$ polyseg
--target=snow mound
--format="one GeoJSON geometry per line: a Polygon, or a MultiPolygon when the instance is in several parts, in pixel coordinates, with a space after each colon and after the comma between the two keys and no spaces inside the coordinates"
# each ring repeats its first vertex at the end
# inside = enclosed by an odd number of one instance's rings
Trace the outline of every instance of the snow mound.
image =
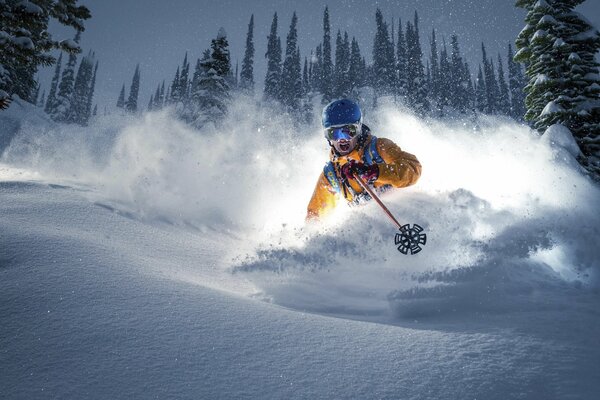
{"type": "MultiPolygon", "coordinates": [[[[597,245],[600,221],[596,208],[600,200],[600,191],[578,168],[571,136],[556,126],[543,136],[507,119],[480,116],[477,122],[423,121],[404,111],[383,107],[366,118],[375,135],[390,138],[407,151],[417,155],[424,167],[420,181],[413,187],[385,194],[382,199],[401,222],[422,225],[429,239],[422,252],[413,257],[400,255],[393,243],[395,229],[375,203],[354,210],[342,205],[331,219],[318,226],[304,225],[306,206],[329,152],[317,121],[301,129],[279,112],[254,106],[243,96],[231,105],[229,117],[219,126],[197,131],[174,119],[169,110],[139,116],[115,115],[97,119],[89,128],[57,126],[35,117],[26,125],[12,125],[2,134],[11,138],[1,157],[0,179],[27,173],[43,181],[79,189],[92,203],[147,224],[166,224],[219,240],[226,245],[218,271],[224,290],[237,291],[237,282],[250,282],[256,298],[299,310],[389,321],[419,316],[509,312],[559,307],[574,293],[588,293],[599,286],[600,250],[597,245]]],[[[191,282],[203,284],[204,274],[183,273],[191,282]]]]}

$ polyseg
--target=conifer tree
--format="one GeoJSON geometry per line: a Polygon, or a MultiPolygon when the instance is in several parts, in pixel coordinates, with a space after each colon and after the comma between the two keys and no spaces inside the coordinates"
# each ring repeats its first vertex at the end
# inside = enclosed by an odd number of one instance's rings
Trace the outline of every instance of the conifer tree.
{"type": "Polygon", "coordinates": [[[87,56],[83,57],[80,63],[75,80],[71,104],[71,108],[68,117],[68,122],[81,125],[85,125],[89,119],[88,109],[87,109],[93,75],[93,70],[95,61],[91,52],[89,52],[87,56]]]}
{"type": "Polygon", "coordinates": [[[122,88],[119,95],[116,105],[117,108],[125,109],[125,85],[123,84],[122,88]]]}
{"type": "MultiPolygon", "coordinates": [[[[53,108],[53,112],[51,115],[52,119],[59,122],[68,122],[69,116],[71,112],[72,102],[71,104],[74,88],[75,71],[74,71],[77,60],[76,53],[70,53],[67,63],[63,71],[55,104],[53,108]]],[[[81,31],[77,31],[74,41],[78,47],[81,35],[81,31]]]]}
{"type": "Polygon", "coordinates": [[[139,63],[135,70],[131,85],[128,99],[125,105],[126,110],[132,113],[136,113],[138,109],[138,99],[140,83],[140,76],[139,63]]]}
{"type": "Polygon", "coordinates": [[[449,104],[455,109],[461,112],[463,112],[470,108],[469,104],[469,97],[468,88],[471,80],[468,68],[463,61],[460,51],[457,35],[451,35],[451,58],[450,62],[451,66],[450,77],[451,96],[450,97],[449,104]]]}
{"type": "Polygon", "coordinates": [[[431,52],[430,57],[430,75],[431,75],[429,84],[430,96],[436,102],[436,106],[439,108],[443,106],[442,96],[446,94],[442,92],[440,85],[442,84],[441,79],[445,81],[448,77],[440,78],[440,69],[438,59],[437,44],[435,30],[433,28],[430,43],[430,48],[431,52]]]}
{"type": "Polygon", "coordinates": [[[312,68],[311,81],[313,92],[321,92],[322,88],[322,73],[323,61],[322,48],[322,44],[320,44],[316,47],[314,60],[311,62],[312,68]]]}
{"type": "Polygon", "coordinates": [[[454,87],[452,68],[448,55],[446,44],[444,39],[440,55],[439,87],[438,89],[439,95],[438,102],[440,110],[443,112],[444,108],[451,105],[451,100],[456,95],[453,91],[454,87]]]}
{"type": "Polygon", "coordinates": [[[298,37],[297,32],[297,16],[294,11],[290,27],[286,40],[286,47],[285,58],[283,63],[282,74],[279,97],[289,113],[293,113],[299,109],[300,101],[302,94],[302,79],[298,45],[297,44],[298,37]]]}
{"type": "Polygon", "coordinates": [[[481,112],[486,112],[487,108],[488,108],[487,104],[487,100],[485,82],[481,66],[480,64],[479,70],[475,84],[475,101],[477,110],[481,112]]]}
{"type": "Polygon", "coordinates": [[[363,86],[364,80],[364,72],[362,66],[362,57],[360,52],[360,48],[357,40],[353,36],[351,44],[349,63],[348,77],[350,97],[358,101],[359,94],[358,89],[363,86]]]}
{"type": "Polygon", "coordinates": [[[170,90],[170,95],[168,101],[171,104],[177,104],[180,102],[181,98],[181,94],[180,85],[181,81],[180,74],[180,68],[178,65],[176,72],[176,73],[172,82],[170,90]]]}
{"type": "Polygon", "coordinates": [[[328,6],[324,9],[323,24],[323,42],[322,44],[323,60],[321,68],[321,75],[320,79],[322,98],[323,104],[328,103],[333,100],[333,70],[331,44],[331,35],[328,6]]]}
{"type": "Polygon", "coordinates": [[[508,54],[507,58],[508,64],[508,82],[510,94],[510,116],[519,121],[523,121],[525,114],[525,97],[524,90],[526,83],[522,68],[520,64],[514,61],[514,55],[511,44],[509,42],[508,49],[508,54]]]}
{"type": "Polygon", "coordinates": [[[189,65],[187,52],[186,51],[184,58],[182,66],[181,73],[178,86],[179,92],[179,100],[184,104],[186,103],[189,96],[189,65]]]}
{"type": "Polygon", "coordinates": [[[255,52],[253,39],[254,25],[254,15],[252,14],[248,27],[248,30],[246,40],[246,44],[244,58],[242,62],[242,69],[240,79],[240,86],[242,90],[248,93],[253,93],[254,87],[254,77],[253,73],[254,55],[255,52]]]}
{"type": "Polygon", "coordinates": [[[498,54],[498,99],[497,104],[498,108],[498,112],[509,117],[510,113],[510,102],[509,91],[504,74],[504,71],[500,54],[498,54]]]}
{"type": "Polygon", "coordinates": [[[383,16],[381,10],[377,8],[376,13],[376,30],[373,48],[373,85],[377,95],[392,94],[395,83],[395,77],[396,69],[393,47],[390,37],[387,23],[383,20],[383,16]]]}
{"type": "Polygon", "coordinates": [[[422,58],[422,52],[420,42],[418,24],[418,15],[415,11],[414,21],[414,25],[407,21],[406,33],[407,53],[407,96],[409,101],[409,105],[418,113],[423,115],[430,111],[430,105],[427,96],[427,85],[422,58]]]}
{"type": "Polygon", "coordinates": [[[55,71],[51,83],[50,91],[49,92],[44,109],[46,113],[50,114],[54,114],[55,110],[56,98],[57,90],[60,78],[60,74],[62,65],[62,53],[61,53],[56,64],[55,71]]]}
{"type": "Polygon", "coordinates": [[[495,75],[494,69],[494,65],[491,59],[487,59],[487,53],[484,45],[482,42],[482,50],[483,70],[485,83],[486,97],[486,107],[484,111],[489,114],[495,113],[498,109],[497,103],[498,93],[498,86],[495,75]]]}
{"type": "Polygon", "coordinates": [[[195,114],[188,114],[191,119],[191,123],[195,126],[200,127],[207,123],[211,123],[218,124],[226,114],[231,89],[230,85],[231,67],[229,48],[226,31],[221,27],[216,38],[211,41],[211,50],[204,52],[202,59],[199,64],[199,76],[197,85],[193,87],[191,97],[192,99],[190,103],[195,111],[195,114]]]}
{"type": "MultiPolygon", "coordinates": [[[[10,0],[0,2],[0,109],[5,108],[13,93],[27,101],[33,101],[33,91],[36,85],[35,77],[39,66],[51,66],[56,60],[49,52],[54,49],[59,49],[72,53],[76,53],[80,51],[78,44],[70,40],[57,41],[48,30],[49,23],[55,21],[62,25],[72,27],[79,31],[84,31],[83,21],[91,17],[89,10],[85,7],[77,5],[77,0],[31,1],[18,1],[10,0]]],[[[55,101],[50,101],[51,106],[55,101]]]]}
{"type": "Polygon", "coordinates": [[[406,42],[405,37],[403,32],[401,20],[399,18],[398,29],[398,39],[396,44],[397,76],[397,94],[401,96],[407,96],[407,55],[406,42]]]}
{"type": "Polygon", "coordinates": [[[280,39],[277,34],[277,26],[278,24],[277,13],[275,13],[273,19],[270,30],[270,33],[268,37],[267,50],[265,57],[267,60],[267,71],[265,81],[264,96],[265,100],[279,100],[279,89],[281,82],[281,62],[282,52],[280,39]]]}
{"type": "Polygon", "coordinates": [[[600,180],[600,85],[599,64],[595,58],[600,46],[600,33],[581,15],[573,10],[585,0],[542,1],[518,0],[516,5],[527,10],[526,26],[520,33],[516,43],[519,50],[514,60],[526,64],[529,83],[525,89],[527,111],[525,118],[533,122],[535,128],[542,132],[553,124],[562,124],[572,131],[583,154],[579,162],[593,174],[596,179],[600,180]]]}
{"type": "Polygon", "coordinates": [[[46,94],[45,90],[44,90],[40,99],[37,104],[37,106],[43,109],[44,109],[46,101],[46,94]]]}

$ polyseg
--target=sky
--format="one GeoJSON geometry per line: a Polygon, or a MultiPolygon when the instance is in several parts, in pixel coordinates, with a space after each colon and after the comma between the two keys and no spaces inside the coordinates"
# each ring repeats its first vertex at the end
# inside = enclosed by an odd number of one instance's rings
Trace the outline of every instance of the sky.
{"type": "MultiPolygon", "coordinates": [[[[114,107],[122,85],[129,89],[136,64],[141,64],[141,82],[139,104],[145,106],[160,81],[170,82],[187,51],[193,65],[217,34],[220,27],[224,27],[228,35],[233,67],[242,60],[250,15],[255,15],[255,78],[258,90],[262,90],[266,66],[264,55],[266,51],[266,40],[274,13],[278,12],[280,36],[284,45],[293,12],[297,11],[299,43],[302,56],[309,55],[322,39],[322,17],[325,6],[329,6],[333,45],[337,30],[346,31],[357,38],[363,54],[370,63],[375,27],[375,11],[379,7],[390,25],[394,19],[395,30],[399,17],[404,22],[413,18],[415,10],[419,13],[424,61],[429,57],[429,37],[434,26],[439,41],[453,34],[458,35],[461,48],[475,74],[475,68],[481,59],[481,41],[486,44],[488,55],[496,59],[499,51],[505,62],[508,43],[513,41],[524,25],[525,11],[514,7],[514,0],[381,0],[377,1],[347,0],[333,2],[308,0],[302,2],[263,0],[248,1],[236,0],[204,1],[192,0],[85,0],[79,2],[90,9],[92,18],[86,22],[81,44],[84,51],[94,50],[100,64],[98,72],[95,101],[100,111],[114,107]]],[[[589,0],[578,8],[596,25],[600,27],[600,0],[589,0]]],[[[73,37],[74,30],[54,24],[49,29],[59,39],[73,37]]],[[[43,90],[48,91],[54,67],[41,69],[39,75],[43,90]]]]}

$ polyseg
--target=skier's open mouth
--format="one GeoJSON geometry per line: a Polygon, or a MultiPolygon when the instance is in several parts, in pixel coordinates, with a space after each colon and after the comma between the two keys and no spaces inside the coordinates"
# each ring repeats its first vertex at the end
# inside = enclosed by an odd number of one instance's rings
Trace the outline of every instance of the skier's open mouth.
{"type": "Polygon", "coordinates": [[[338,142],[338,147],[340,151],[345,152],[349,151],[350,149],[350,142],[344,140],[338,142]]]}

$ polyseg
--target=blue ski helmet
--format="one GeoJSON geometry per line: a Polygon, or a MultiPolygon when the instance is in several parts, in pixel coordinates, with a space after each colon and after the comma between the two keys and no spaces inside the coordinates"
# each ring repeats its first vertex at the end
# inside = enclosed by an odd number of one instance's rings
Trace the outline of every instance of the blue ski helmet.
{"type": "Polygon", "coordinates": [[[346,99],[340,99],[330,103],[323,109],[322,122],[324,128],[328,128],[334,126],[339,126],[349,124],[362,124],[362,113],[358,104],[352,100],[346,99]]]}

